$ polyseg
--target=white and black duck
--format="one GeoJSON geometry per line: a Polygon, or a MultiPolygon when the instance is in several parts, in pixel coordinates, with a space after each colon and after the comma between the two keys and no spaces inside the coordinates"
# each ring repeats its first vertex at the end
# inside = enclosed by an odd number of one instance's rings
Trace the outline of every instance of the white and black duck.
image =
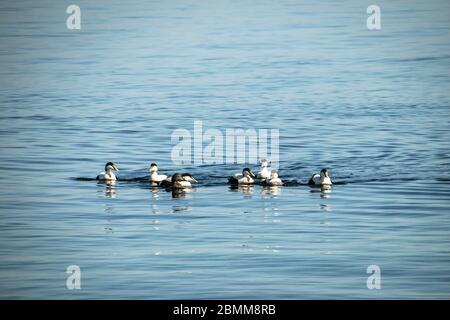
{"type": "Polygon", "coordinates": [[[265,180],[270,178],[271,172],[269,168],[268,167],[269,164],[267,160],[266,159],[262,159],[260,165],[260,170],[257,175],[258,179],[265,180]]]}
{"type": "Polygon", "coordinates": [[[283,181],[279,178],[278,173],[276,170],[272,170],[271,173],[270,177],[264,181],[264,185],[269,186],[281,186],[283,185],[283,181]]]}
{"type": "Polygon", "coordinates": [[[318,186],[327,185],[332,185],[332,182],[330,177],[328,173],[328,169],[327,168],[323,168],[318,175],[317,173],[312,176],[308,182],[309,185],[314,185],[318,186]]]}
{"type": "Polygon", "coordinates": [[[158,168],[156,164],[157,163],[152,163],[149,168],[149,172],[151,173],[150,177],[150,181],[155,183],[159,183],[164,180],[168,178],[168,176],[163,174],[159,174],[158,172],[158,168]]]}
{"type": "Polygon", "coordinates": [[[248,168],[244,168],[242,172],[243,173],[238,173],[230,177],[229,176],[228,182],[233,185],[249,185],[254,183],[256,177],[252,170],[248,168]]]}
{"type": "Polygon", "coordinates": [[[168,188],[181,189],[187,188],[191,188],[192,186],[191,182],[193,183],[197,183],[198,181],[189,173],[185,173],[181,174],[179,173],[175,173],[175,174],[163,180],[159,183],[159,186],[168,188]]]}
{"type": "Polygon", "coordinates": [[[104,171],[98,174],[96,178],[97,180],[104,181],[115,181],[118,179],[117,178],[114,172],[119,171],[118,167],[112,162],[107,162],[109,163],[106,163],[104,171]]]}

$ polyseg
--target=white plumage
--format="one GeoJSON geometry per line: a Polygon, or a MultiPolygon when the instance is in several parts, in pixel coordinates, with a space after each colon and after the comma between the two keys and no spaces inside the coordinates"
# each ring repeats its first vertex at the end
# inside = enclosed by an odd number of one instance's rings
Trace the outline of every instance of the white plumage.
{"type": "Polygon", "coordinates": [[[153,182],[158,183],[168,178],[168,176],[163,174],[158,174],[158,168],[156,164],[154,163],[152,163],[149,168],[150,173],[151,171],[150,181],[153,182]]]}
{"type": "Polygon", "coordinates": [[[318,174],[314,174],[310,179],[308,183],[310,185],[332,185],[332,183],[331,179],[328,174],[328,170],[325,168],[321,170],[322,171],[318,174]]]}
{"type": "Polygon", "coordinates": [[[260,171],[257,176],[259,179],[264,180],[269,179],[271,174],[271,173],[268,167],[268,162],[266,159],[262,159],[264,160],[261,160],[261,167],[260,171]]]}
{"type": "Polygon", "coordinates": [[[97,180],[106,181],[116,181],[117,179],[116,175],[115,175],[114,171],[119,171],[117,166],[113,163],[112,162],[108,162],[105,166],[105,171],[102,172],[98,174],[96,178],[97,180]]]}
{"type": "Polygon", "coordinates": [[[272,170],[271,173],[270,178],[266,180],[267,185],[272,186],[279,186],[283,185],[283,184],[282,180],[278,177],[278,174],[276,170],[272,170]]]}
{"type": "Polygon", "coordinates": [[[253,184],[255,176],[253,172],[248,168],[244,168],[242,172],[243,173],[238,173],[234,175],[229,178],[229,183],[232,184],[237,185],[235,184],[242,185],[246,185],[253,184]]]}

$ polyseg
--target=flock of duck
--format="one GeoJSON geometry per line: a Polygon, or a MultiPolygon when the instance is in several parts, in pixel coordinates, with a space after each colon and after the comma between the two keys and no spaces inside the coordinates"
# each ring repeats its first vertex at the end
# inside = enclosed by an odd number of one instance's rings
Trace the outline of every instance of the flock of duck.
{"type": "MultiPolygon", "coordinates": [[[[228,178],[228,183],[236,186],[247,186],[256,183],[261,183],[266,186],[281,186],[285,183],[278,177],[278,171],[269,169],[269,162],[264,158],[260,163],[260,171],[255,175],[250,168],[244,168],[241,173],[237,173],[228,178]]],[[[184,189],[191,188],[193,183],[197,183],[197,180],[189,173],[175,173],[172,175],[167,175],[158,173],[158,166],[153,162],[149,167],[150,176],[149,180],[153,186],[157,186],[175,189],[184,189]]],[[[308,182],[309,185],[320,186],[329,186],[333,184],[326,168],[323,168],[320,172],[312,175],[308,182]]],[[[97,175],[97,180],[108,182],[113,182],[117,180],[115,173],[118,169],[117,165],[112,162],[106,163],[104,171],[97,175]]]]}

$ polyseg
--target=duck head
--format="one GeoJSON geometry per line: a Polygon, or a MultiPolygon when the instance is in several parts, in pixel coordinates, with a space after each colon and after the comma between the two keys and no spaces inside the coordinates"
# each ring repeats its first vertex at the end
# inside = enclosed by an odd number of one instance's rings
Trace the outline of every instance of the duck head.
{"type": "Polygon", "coordinates": [[[184,173],[180,176],[182,176],[182,180],[196,183],[199,182],[189,173],[184,173]]]}
{"type": "Polygon", "coordinates": [[[271,177],[269,178],[273,179],[277,179],[278,178],[278,174],[276,170],[272,170],[271,173],[271,177]]]}
{"type": "Polygon", "coordinates": [[[184,181],[184,180],[181,174],[177,173],[176,173],[174,174],[173,174],[171,179],[172,183],[183,181],[184,181]]]}
{"type": "Polygon", "coordinates": [[[327,168],[323,168],[320,172],[320,176],[322,177],[329,178],[328,171],[328,169],[327,168]]]}
{"type": "Polygon", "coordinates": [[[105,166],[105,170],[106,172],[111,171],[119,171],[118,167],[112,162],[107,162],[105,166]]]}
{"type": "Polygon", "coordinates": [[[149,172],[154,173],[152,172],[156,172],[158,171],[158,167],[157,167],[156,163],[151,163],[149,167],[149,172]]]}
{"type": "Polygon", "coordinates": [[[260,162],[261,168],[269,167],[268,166],[268,161],[266,159],[262,159],[260,162]]]}
{"type": "Polygon", "coordinates": [[[248,176],[252,178],[253,178],[257,177],[255,175],[250,168],[244,168],[242,172],[242,175],[247,177],[248,176]]]}

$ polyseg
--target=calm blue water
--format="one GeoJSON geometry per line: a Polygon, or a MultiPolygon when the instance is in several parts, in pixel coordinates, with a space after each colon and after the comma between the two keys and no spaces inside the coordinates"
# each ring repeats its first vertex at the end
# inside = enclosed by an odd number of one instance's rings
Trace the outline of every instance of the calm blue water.
{"type": "Polygon", "coordinates": [[[289,1],[99,1],[76,0],[82,11],[82,30],[70,31],[65,26],[67,2],[27,1],[0,3],[0,299],[45,298],[84,299],[115,298],[162,299],[195,298],[261,298],[286,299],[397,298],[450,298],[450,20],[449,1],[378,1],[382,14],[382,30],[370,31],[366,29],[367,4],[360,1],[289,1]],[[294,183],[272,194],[258,185],[247,192],[228,189],[225,176],[241,169],[243,165],[177,166],[171,161],[171,133],[176,129],[192,130],[194,120],[202,120],[205,128],[271,128],[280,130],[280,177],[294,183]],[[196,188],[177,199],[164,190],[151,189],[145,179],[149,162],[158,162],[161,172],[190,171],[201,181],[196,188]],[[300,184],[326,165],[336,183],[328,194],[300,184]],[[108,160],[119,163],[120,168],[118,184],[112,189],[92,180],[108,160]],[[373,263],[381,268],[381,290],[366,289],[366,268],[373,263]],[[66,289],[67,266],[78,265],[82,272],[81,290],[66,289]]]}

